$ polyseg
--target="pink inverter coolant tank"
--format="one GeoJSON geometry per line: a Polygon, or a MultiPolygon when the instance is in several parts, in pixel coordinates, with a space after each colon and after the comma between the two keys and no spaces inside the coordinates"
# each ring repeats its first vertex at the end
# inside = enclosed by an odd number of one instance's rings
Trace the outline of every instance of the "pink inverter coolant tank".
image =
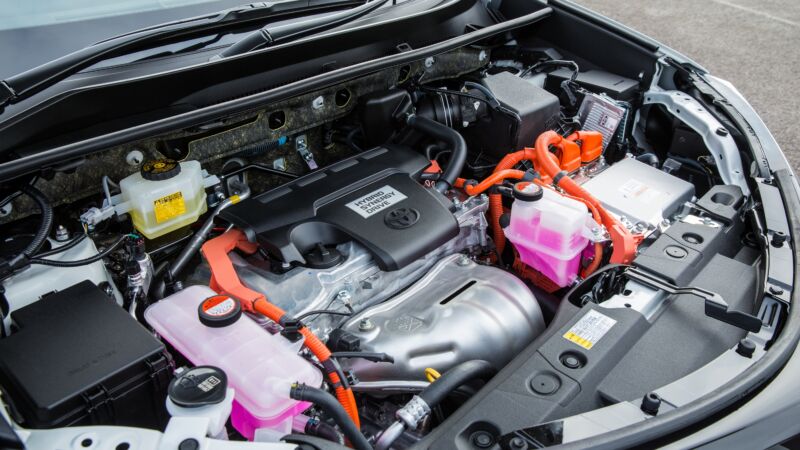
{"type": "Polygon", "coordinates": [[[515,200],[511,208],[510,223],[504,230],[507,239],[513,243],[523,263],[540,272],[560,287],[565,287],[572,283],[579,273],[581,254],[589,243],[593,227],[600,226],[591,218],[587,206],[583,203],[532,183],[521,189],[515,187],[514,192],[515,200]]]}
{"type": "Polygon", "coordinates": [[[144,314],[146,320],[160,336],[195,365],[212,365],[224,370],[235,393],[231,419],[234,427],[246,438],[252,440],[257,430],[263,428],[280,433],[291,433],[292,420],[311,405],[289,398],[290,386],[296,382],[318,387],[322,384],[322,373],[298,354],[302,341],[292,343],[279,334],[272,335],[241,311],[237,302],[204,286],[191,286],[148,307],[144,314]]]}

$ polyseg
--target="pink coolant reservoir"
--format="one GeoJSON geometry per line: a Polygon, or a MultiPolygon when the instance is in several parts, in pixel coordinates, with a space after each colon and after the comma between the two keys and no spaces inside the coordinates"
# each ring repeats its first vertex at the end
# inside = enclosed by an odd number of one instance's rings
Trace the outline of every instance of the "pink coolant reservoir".
{"type": "MultiPolygon", "coordinates": [[[[308,403],[296,401],[289,397],[290,385],[296,382],[319,387],[322,381],[322,374],[309,362],[297,354],[302,341],[293,343],[282,336],[270,334],[245,314],[232,323],[216,327],[208,326],[200,322],[199,309],[202,302],[212,297],[218,297],[216,292],[205,286],[191,286],[148,307],[144,314],[146,320],[158,334],[195,365],[212,365],[224,370],[235,393],[231,419],[234,427],[246,438],[252,440],[256,430],[264,428],[279,433],[290,433],[293,419],[309,407],[308,403]]],[[[214,305],[213,312],[226,312],[226,302],[214,305]]]]}
{"type": "Polygon", "coordinates": [[[579,201],[563,196],[556,192],[531,183],[522,190],[515,188],[515,200],[511,208],[510,223],[504,230],[507,239],[513,243],[523,263],[540,272],[560,287],[569,286],[577,277],[580,267],[581,252],[588,246],[592,228],[598,226],[591,218],[586,205],[579,201]]]}

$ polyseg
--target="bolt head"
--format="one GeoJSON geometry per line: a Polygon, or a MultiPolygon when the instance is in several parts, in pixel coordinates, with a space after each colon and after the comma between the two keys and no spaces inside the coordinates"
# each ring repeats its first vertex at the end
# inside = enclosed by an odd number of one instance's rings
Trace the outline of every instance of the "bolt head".
{"type": "Polygon", "coordinates": [[[527,445],[523,439],[519,437],[514,437],[514,438],[510,440],[509,444],[512,448],[517,449],[526,449],[527,445]]]}
{"type": "Polygon", "coordinates": [[[362,331],[368,331],[374,329],[375,327],[374,323],[368,318],[364,318],[366,319],[362,319],[359,323],[359,330],[362,331]]]}
{"type": "Polygon", "coordinates": [[[779,287],[775,286],[770,286],[769,288],[769,292],[774,295],[782,295],[784,292],[784,290],[779,287]]]}
{"type": "Polygon", "coordinates": [[[488,56],[486,51],[485,50],[481,50],[479,53],[478,57],[479,61],[483,62],[484,61],[486,60],[488,56]]]}
{"type": "Polygon", "coordinates": [[[426,68],[430,68],[434,65],[435,61],[434,57],[427,57],[424,61],[424,65],[426,68]]]}

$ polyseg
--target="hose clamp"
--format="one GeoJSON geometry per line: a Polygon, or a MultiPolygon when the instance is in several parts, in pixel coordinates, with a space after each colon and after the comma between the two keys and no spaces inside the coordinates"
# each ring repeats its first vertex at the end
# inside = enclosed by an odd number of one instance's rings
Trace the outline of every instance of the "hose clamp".
{"type": "Polygon", "coordinates": [[[419,396],[415,395],[408,403],[396,412],[396,418],[406,424],[407,428],[414,429],[418,427],[422,420],[430,414],[431,410],[430,406],[419,396]]]}

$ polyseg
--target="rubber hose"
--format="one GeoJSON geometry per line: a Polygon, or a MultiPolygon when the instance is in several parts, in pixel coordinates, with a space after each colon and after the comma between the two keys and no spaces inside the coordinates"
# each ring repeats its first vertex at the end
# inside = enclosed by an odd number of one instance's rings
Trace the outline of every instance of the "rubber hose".
{"type": "Polygon", "coordinates": [[[477,379],[484,379],[493,375],[496,371],[493,366],[486,361],[482,360],[470,360],[462,363],[452,368],[443,374],[421,392],[417,395],[431,408],[437,405],[452,392],[462,385],[470,381],[477,379]]]}
{"type": "Polygon", "coordinates": [[[372,450],[372,447],[356,425],[352,421],[343,407],[332,395],[323,390],[302,384],[292,386],[290,393],[291,398],[297,400],[310,402],[322,409],[327,415],[331,417],[340,428],[347,439],[353,446],[357,450],[372,450]]]}
{"type": "MultiPolygon", "coordinates": [[[[337,373],[333,371],[328,371],[328,377],[331,383],[336,386],[335,391],[337,398],[355,425],[360,428],[360,421],[354,396],[351,389],[346,389],[342,386],[341,381],[337,373]]],[[[331,352],[323,342],[308,328],[304,327],[298,331],[304,336],[304,344],[317,358],[324,365],[331,357],[331,352]]],[[[280,308],[267,301],[257,301],[253,306],[254,310],[269,318],[279,324],[281,319],[286,313],[280,308]]]]}
{"type": "MultiPolygon", "coordinates": [[[[503,231],[500,225],[500,217],[503,213],[503,209],[502,198],[500,194],[489,194],[490,202],[489,211],[492,224],[494,241],[499,254],[502,255],[506,243],[506,239],[503,231]]],[[[525,149],[506,155],[495,167],[494,172],[510,169],[522,161],[527,159],[533,163],[535,160],[535,153],[530,149],[525,149]]]]}
{"type": "Polygon", "coordinates": [[[491,175],[476,185],[465,185],[464,190],[468,195],[473,196],[478,195],[493,187],[494,185],[499,184],[508,179],[520,180],[524,178],[526,174],[524,171],[511,169],[508,169],[492,173],[491,175]]]}
{"type": "Polygon", "coordinates": [[[435,121],[422,117],[413,115],[407,118],[407,124],[413,128],[429,136],[445,142],[451,151],[450,161],[441,176],[435,187],[440,192],[444,192],[452,186],[466,164],[467,154],[467,146],[463,137],[456,131],[435,121]]]}
{"type": "Polygon", "coordinates": [[[26,258],[35,255],[42,247],[51,231],[53,220],[53,209],[45,195],[38,189],[30,185],[25,185],[19,191],[32,198],[37,204],[41,213],[41,220],[39,228],[34,238],[22,252],[26,258]]]}

